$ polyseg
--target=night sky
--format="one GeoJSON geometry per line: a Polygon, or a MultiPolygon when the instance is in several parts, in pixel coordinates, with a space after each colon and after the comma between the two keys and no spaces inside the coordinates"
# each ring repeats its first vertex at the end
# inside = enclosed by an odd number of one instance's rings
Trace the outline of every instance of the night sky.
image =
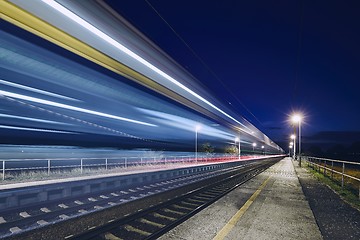
{"type": "MultiPolygon", "coordinates": [[[[242,115],[275,141],[287,143],[292,128],[288,120],[291,113],[295,111],[303,112],[305,118],[302,126],[303,140],[305,144],[318,143],[328,146],[337,143],[348,144],[360,140],[360,113],[359,109],[360,97],[359,93],[360,89],[360,28],[359,1],[245,1],[226,0],[222,1],[197,1],[136,0],[132,1],[105,1],[138,29],[190,72],[212,93],[236,112],[242,115]]],[[[283,144],[284,150],[288,146],[283,144]]]]}

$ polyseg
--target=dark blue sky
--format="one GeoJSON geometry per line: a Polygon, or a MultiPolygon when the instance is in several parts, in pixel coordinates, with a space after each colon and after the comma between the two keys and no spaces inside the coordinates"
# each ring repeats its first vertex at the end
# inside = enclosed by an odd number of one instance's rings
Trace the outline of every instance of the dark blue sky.
{"type": "Polygon", "coordinates": [[[154,9],[144,0],[106,2],[183,66],[220,99],[231,106],[235,111],[244,116],[270,137],[278,141],[285,141],[291,130],[287,120],[292,111],[302,111],[305,115],[305,122],[303,126],[304,141],[331,142],[339,141],[345,143],[360,140],[360,110],[360,70],[360,28],[359,1],[267,1],[263,0],[251,1],[207,1],[180,0],[182,1],[148,0],[154,9]],[[161,18],[166,21],[198,56],[194,55],[161,18]],[[202,64],[198,57],[208,66],[202,64]],[[319,136],[325,136],[319,140],[319,136]],[[337,138],[341,134],[342,138],[337,138]]]}

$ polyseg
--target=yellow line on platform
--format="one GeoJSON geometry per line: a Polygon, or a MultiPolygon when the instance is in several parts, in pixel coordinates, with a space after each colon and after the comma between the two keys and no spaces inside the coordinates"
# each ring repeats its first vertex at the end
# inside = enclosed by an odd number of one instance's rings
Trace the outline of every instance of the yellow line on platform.
{"type": "Polygon", "coordinates": [[[213,239],[214,240],[221,240],[225,238],[237,223],[244,214],[255,200],[258,196],[262,190],[267,184],[271,177],[271,176],[267,178],[255,192],[247,201],[238,211],[230,220],[218,233],[213,239]]]}

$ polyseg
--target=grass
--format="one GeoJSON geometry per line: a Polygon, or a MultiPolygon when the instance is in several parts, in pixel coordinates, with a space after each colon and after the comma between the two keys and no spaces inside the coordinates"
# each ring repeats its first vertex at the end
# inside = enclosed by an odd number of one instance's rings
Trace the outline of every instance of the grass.
{"type": "MultiPolygon", "coordinates": [[[[327,171],[325,176],[322,168],[319,172],[316,168],[314,169],[308,165],[308,168],[315,178],[320,181],[327,185],[333,190],[344,200],[354,207],[360,210],[359,187],[359,182],[349,178],[345,177],[344,180],[344,188],[341,187],[341,175],[333,173],[333,177],[332,179],[330,171],[327,171]]],[[[360,177],[360,172],[356,169],[347,169],[346,174],[353,176],[360,177]]],[[[341,167],[335,167],[334,165],[334,170],[341,172],[341,167]]]]}

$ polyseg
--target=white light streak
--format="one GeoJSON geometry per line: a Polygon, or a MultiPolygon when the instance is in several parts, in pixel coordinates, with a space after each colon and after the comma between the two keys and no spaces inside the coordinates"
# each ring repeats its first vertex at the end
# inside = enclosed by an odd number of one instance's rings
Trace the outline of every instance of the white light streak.
{"type": "Polygon", "coordinates": [[[96,35],[105,41],[136,60],[166,79],[195,97],[205,103],[232,120],[241,125],[245,127],[242,123],[213,104],[198,94],[193,91],[170,76],[144,59],[127,48],[106,34],[89,23],[60,4],[55,1],[51,0],[42,0],[42,1],[61,13],[72,20],[96,35]]]}
{"type": "Polygon", "coordinates": [[[71,134],[78,134],[78,133],[63,131],[55,130],[43,129],[35,128],[19,127],[3,125],[0,125],[0,128],[6,129],[19,130],[31,131],[44,132],[58,133],[71,134]]]}
{"type": "Polygon", "coordinates": [[[149,126],[156,127],[156,125],[140,121],[122,117],[109,114],[91,110],[77,107],[65,104],[60,103],[32,97],[20,94],[0,90],[0,95],[11,97],[28,101],[47,105],[61,108],[76,111],[85,113],[104,117],[123,121],[139,124],[149,126]]]}
{"type": "Polygon", "coordinates": [[[65,96],[57,94],[42,90],[30,87],[23,85],[18,84],[6,81],[2,79],[0,79],[0,83],[6,85],[30,91],[46,95],[51,96],[68,100],[77,101],[81,102],[79,100],[65,96]]]}
{"type": "Polygon", "coordinates": [[[205,124],[199,125],[199,123],[193,120],[178,116],[171,114],[161,112],[157,111],[139,108],[137,109],[141,111],[142,112],[148,114],[155,117],[149,117],[154,120],[153,121],[164,125],[165,126],[174,127],[174,128],[192,132],[201,130],[201,133],[204,135],[210,136],[222,139],[226,139],[229,140],[233,138],[231,134],[221,130],[205,124]]]}
{"type": "Polygon", "coordinates": [[[47,120],[35,118],[32,118],[20,116],[14,115],[4,114],[0,114],[0,117],[7,118],[12,118],[16,119],[32,121],[36,122],[47,123],[55,124],[66,125],[73,125],[71,124],[70,124],[59,122],[47,120]]]}

